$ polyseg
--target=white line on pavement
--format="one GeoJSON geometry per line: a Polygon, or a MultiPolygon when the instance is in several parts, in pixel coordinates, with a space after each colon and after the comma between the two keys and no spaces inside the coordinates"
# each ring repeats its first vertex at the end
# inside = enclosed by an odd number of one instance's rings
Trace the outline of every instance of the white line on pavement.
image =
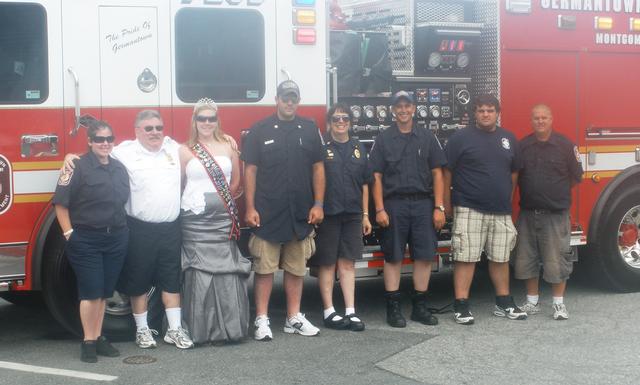
{"type": "Polygon", "coordinates": [[[61,369],[44,367],[1,361],[0,362],[0,368],[8,369],[27,372],[43,374],[47,374],[70,377],[92,380],[99,381],[112,381],[117,379],[119,377],[100,374],[70,370],[61,369]]]}

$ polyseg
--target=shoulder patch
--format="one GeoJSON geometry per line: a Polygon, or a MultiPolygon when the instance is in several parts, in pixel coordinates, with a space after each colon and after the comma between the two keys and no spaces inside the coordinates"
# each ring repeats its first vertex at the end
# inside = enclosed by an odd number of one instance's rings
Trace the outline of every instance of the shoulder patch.
{"type": "Polygon", "coordinates": [[[73,170],[65,170],[60,173],[60,175],[57,184],[60,186],[65,186],[69,185],[73,175],[73,170]]]}
{"type": "Polygon", "coordinates": [[[573,148],[574,154],[578,163],[581,163],[581,157],[577,146],[574,145],[573,148]]]}

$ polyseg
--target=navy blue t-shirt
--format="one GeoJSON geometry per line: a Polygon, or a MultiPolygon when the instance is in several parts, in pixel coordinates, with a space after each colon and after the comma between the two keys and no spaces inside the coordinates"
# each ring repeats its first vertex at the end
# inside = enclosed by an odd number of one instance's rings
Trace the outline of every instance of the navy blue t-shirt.
{"type": "Polygon", "coordinates": [[[512,183],[511,174],[518,170],[518,152],[516,138],[512,133],[500,127],[496,127],[495,131],[487,132],[475,127],[468,127],[457,132],[449,139],[445,151],[448,163],[447,168],[452,172],[452,205],[457,206],[468,207],[485,213],[508,214],[512,212],[512,183]]]}

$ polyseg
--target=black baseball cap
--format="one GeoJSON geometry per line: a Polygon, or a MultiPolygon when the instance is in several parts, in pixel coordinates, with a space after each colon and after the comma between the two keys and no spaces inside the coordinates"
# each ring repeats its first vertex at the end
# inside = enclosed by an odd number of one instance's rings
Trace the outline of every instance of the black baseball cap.
{"type": "Polygon", "coordinates": [[[409,103],[413,104],[415,103],[414,99],[413,94],[403,90],[402,90],[400,91],[399,91],[394,94],[393,95],[391,99],[391,104],[394,105],[398,103],[401,99],[406,99],[409,103]]]}
{"type": "Polygon", "coordinates": [[[277,90],[277,96],[282,96],[288,94],[294,94],[297,96],[296,97],[300,98],[300,92],[297,83],[292,80],[285,80],[278,85],[277,90]]]}

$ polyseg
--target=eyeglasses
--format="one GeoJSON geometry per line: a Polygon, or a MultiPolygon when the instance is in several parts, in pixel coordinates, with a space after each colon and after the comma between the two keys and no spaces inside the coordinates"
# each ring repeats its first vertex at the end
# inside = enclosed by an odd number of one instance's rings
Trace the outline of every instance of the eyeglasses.
{"type": "Polygon", "coordinates": [[[331,115],[331,120],[333,123],[344,122],[349,122],[350,120],[348,115],[333,115],[332,117],[331,115]]]}
{"type": "Polygon", "coordinates": [[[280,96],[280,98],[284,103],[288,103],[290,102],[294,104],[297,104],[299,101],[299,97],[298,97],[295,95],[291,94],[287,94],[287,95],[280,96]]]}
{"type": "Polygon", "coordinates": [[[202,123],[206,122],[210,123],[214,123],[218,121],[218,117],[216,116],[196,116],[195,120],[198,122],[202,123]]]}
{"type": "Polygon", "coordinates": [[[115,137],[112,135],[110,136],[91,136],[91,141],[94,143],[103,143],[107,142],[108,143],[112,143],[115,141],[115,137]]]}
{"type": "Polygon", "coordinates": [[[155,128],[155,131],[159,132],[163,131],[164,127],[163,125],[157,125],[155,126],[149,125],[143,127],[144,131],[149,132],[153,131],[155,128]]]}

